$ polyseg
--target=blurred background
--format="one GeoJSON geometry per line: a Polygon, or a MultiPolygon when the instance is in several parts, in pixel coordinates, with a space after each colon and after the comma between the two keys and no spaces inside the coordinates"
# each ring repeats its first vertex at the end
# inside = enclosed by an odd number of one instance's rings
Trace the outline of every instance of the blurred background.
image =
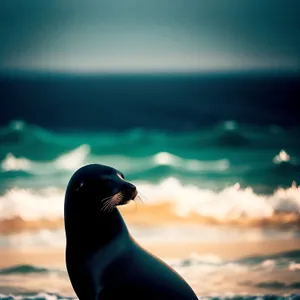
{"type": "Polygon", "coordinates": [[[74,171],[87,163],[98,163],[113,166],[125,174],[125,178],[137,186],[144,203],[135,203],[122,207],[121,211],[133,236],[143,245],[173,266],[192,286],[199,297],[233,297],[252,298],[276,295],[295,300],[300,292],[300,242],[299,238],[300,186],[300,116],[299,112],[300,68],[299,4],[297,0],[277,1],[219,0],[205,1],[183,0],[137,1],[132,0],[70,1],[11,0],[0,2],[0,100],[0,299],[60,299],[75,296],[66,273],[64,263],[65,236],[63,226],[63,207],[65,187],[74,171]]]}

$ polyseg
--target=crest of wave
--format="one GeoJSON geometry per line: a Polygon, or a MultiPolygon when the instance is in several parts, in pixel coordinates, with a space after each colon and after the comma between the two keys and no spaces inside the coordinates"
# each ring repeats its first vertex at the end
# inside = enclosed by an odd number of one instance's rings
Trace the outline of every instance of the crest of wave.
{"type": "Polygon", "coordinates": [[[12,153],[8,153],[7,155],[1,163],[2,170],[7,171],[29,171],[35,174],[49,174],[49,172],[62,169],[67,170],[74,170],[84,164],[87,157],[90,153],[90,146],[85,144],[78,147],[73,150],[61,155],[56,159],[52,161],[46,162],[40,162],[32,161],[26,158],[21,157],[19,158],[15,157],[12,153]]]}
{"type": "Polygon", "coordinates": [[[62,190],[52,187],[36,191],[28,189],[21,189],[15,188],[8,191],[2,196],[0,198],[0,220],[7,220],[12,219],[16,217],[20,217],[24,220],[48,219],[54,219],[58,217],[62,217],[63,211],[63,203],[64,195],[62,190]]]}
{"type": "MultiPolygon", "coordinates": [[[[219,192],[206,189],[200,189],[199,187],[190,185],[184,185],[178,180],[174,178],[168,178],[156,185],[148,183],[136,182],[139,192],[148,198],[147,205],[155,205],[163,203],[172,203],[173,213],[181,217],[188,217],[191,213],[206,217],[211,217],[221,221],[239,219],[244,217],[258,219],[270,218],[274,213],[283,212],[300,213],[300,187],[295,183],[287,189],[279,188],[271,195],[258,195],[249,187],[243,190],[238,183],[219,192]]],[[[15,217],[20,217],[24,220],[49,219],[53,219],[63,217],[63,212],[64,190],[52,187],[39,190],[22,189],[14,188],[6,192],[0,199],[0,220],[11,219],[15,217]]]]}
{"type": "Polygon", "coordinates": [[[270,218],[276,211],[300,213],[300,187],[293,183],[292,186],[286,189],[280,188],[275,191],[272,195],[261,195],[254,193],[251,187],[242,189],[239,183],[224,189],[219,192],[203,189],[190,185],[182,185],[176,178],[168,178],[155,187],[147,183],[139,185],[139,189],[143,195],[147,195],[147,198],[152,200],[153,204],[161,202],[171,202],[175,204],[174,208],[177,215],[182,217],[186,217],[191,213],[196,213],[202,216],[211,217],[222,220],[238,219],[242,217],[255,218],[270,218]]]}
{"type": "Polygon", "coordinates": [[[4,159],[1,163],[1,166],[2,170],[8,171],[15,170],[23,170],[25,171],[30,170],[31,166],[31,161],[25,158],[16,158],[12,153],[8,153],[4,159]]]}

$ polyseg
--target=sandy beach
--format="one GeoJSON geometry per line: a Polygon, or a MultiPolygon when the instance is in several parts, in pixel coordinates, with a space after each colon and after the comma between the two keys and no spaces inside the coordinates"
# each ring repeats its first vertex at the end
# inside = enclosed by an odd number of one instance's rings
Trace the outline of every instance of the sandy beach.
{"type": "MultiPolygon", "coordinates": [[[[274,241],[226,243],[203,244],[197,243],[181,244],[175,243],[145,244],[144,247],[161,258],[169,262],[173,260],[182,262],[192,254],[196,253],[200,256],[208,257],[208,263],[175,268],[187,281],[199,296],[205,296],[228,293],[257,295],[262,294],[284,295],[292,293],[299,294],[299,274],[297,270],[293,270],[289,267],[274,269],[275,260],[266,257],[275,254],[281,254],[300,249],[300,240],[272,240],[274,241]],[[236,259],[254,256],[266,256],[262,263],[252,267],[236,263],[236,259]],[[223,261],[222,265],[218,265],[218,261],[223,261]]],[[[5,294],[32,293],[51,293],[56,292],[68,296],[75,296],[65,268],[64,253],[64,248],[53,249],[49,248],[21,249],[0,249],[0,270],[11,266],[24,265],[31,265],[39,268],[43,267],[63,271],[59,273],[25,273],[5,273],[0,282],[0,293],[5,294]]]]}

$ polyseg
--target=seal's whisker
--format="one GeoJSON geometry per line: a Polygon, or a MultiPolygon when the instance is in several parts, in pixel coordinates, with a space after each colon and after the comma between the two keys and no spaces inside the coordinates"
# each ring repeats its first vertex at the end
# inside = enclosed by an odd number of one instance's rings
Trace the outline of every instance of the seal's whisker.
{"type": "Polygon", "coordinates": [[[105,200],[106,200],[103,205],[101,209],[101,210],[105,211],[108,210],[108,211],[112,210],[113,206],[114,207],[111,202],[113,201],[111,201],[113,197],[114,196],[109,196],[111,197],[108,197],[102,200],[102,201],[105,200]]]}
{"type": "Polygon", "coordinates": [[[138,204],[136,201],[134,201],[135,205],[135,214],[137,212],[138,204]]]}
{"type": "Polygon", "coordinates": [[[108,207],[108,211],[112,211],[114,208],[116,206],[112,204],[114,203],[110,202],[108,207]]]}
{"type": "Polygon", "coordinates": [[[106,202],[102,205],[101,210],[101,211],[105,211],[107,204],[107,202],[106,202]]]}
{"type": "Polygon", "coordinates": [[[117,204],[119,204],[122,199],[123,201],[124,195],[125,194],[121,191],[118,196],[118,200],[117,204]]]}
{"type": "Polygon", "coordinates": [[[116,198],[113,198],[113,201],[110,202],[110,207],[113,208],[116,206],[116,198]]]}
{"type": "Polygon", "coordinates": [[[123,194],[122,192],[118,192],[118,193],[112,196],[107,206],[106,206],[109,211],[112,211],[118,204],[122,199],[123,198],[123,194]]]}
{"type": "Polygon", "coordinates": [[[114,205],[112,205],[111,202],[108,208],[109,213],[110,212],[114,209],[114,205]]]}
{"type": "Polygon", "coordinates": [[[124,197],[124,195],[122,191],[118,193],[116,199],[118,202],[124,197]]]}
{"type": "Polygon", "coordinates": [[[106,210],[105,209],[106,204],[107,206],[107,202],[106,202],[102,205],[101,210],[102,211],[106,210]]]}
{"type": "Polygon", "coordinates": [[[119,192],[112,197],[112,201],[111,201],[114,206],[118,204],[121,200],[123,197],[123,196],[122,192],[119,192]]]}
{"type": "Polygon", "coordinates": [[[100,201],[103,202],[112,198],[114,196],[109,196],[105,198],[100,201]]]}
{"type": "Polygon", "coordinates": [[[137,195],[134,200],[137,205],[137,201],[139,203],[144,203],[143,199],[139,196],[141,195],[137,195]]]}
{"type": "Polygon", "coordinates": [[[148,199],[148,198],[139,192],[138,193],[138,194],[136,198],[138,201],[139,199],[141,203],[142,201],[142,203],[149,200],[148,199]]]}
{"type": "Polygon", "coordinates": [[[111,210],[115,207],[118,200],[118,193],[116,194],[111,198],[110,205],[111,210]]]}
{"type": "Polygon", "coordinates": [[[101,200],[101,202],[105,202],[104,203],[101,209],[103,211],[112,211],[115,206],[120,200],[120,192],[114,195],[110,196],[109,196],[101,200]]]}
{"type": "Polygon", "coordinates": [[[136,197],[134,199],[135,202],[138,203],[144,203],[144,201],[143,197],[139,192],[136,197]]]}
{"type": "Polygon", "coordinates": [[[108,201],[110,200],[106,201],[103,205],[101,209],[102,211],[106,211],[106,208],[107,210],[110,205],[110,201],[108,201]]]}

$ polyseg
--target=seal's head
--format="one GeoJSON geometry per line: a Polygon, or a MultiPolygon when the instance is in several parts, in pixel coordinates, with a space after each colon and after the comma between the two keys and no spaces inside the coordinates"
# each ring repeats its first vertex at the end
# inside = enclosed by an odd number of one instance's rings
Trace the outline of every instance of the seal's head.
{"type": "Polygon", "coordinates": [[[92,164],[83,167],[76,171],[70,180],[67,190],[67,195],[71,196],[73,205],[78,205],[82,207],[87,204],[94,209],[98,211],[109,212],[113,210],[118,205],[123,205],[127,203],[131,200],[134,200],[137,195],[137,190],[135,186],[125,180],[124,176],[120,171],[108,166],[97,164],[92,164]],[[83,203],[83,201],[88,201],[90,203],[83,203]]]}

